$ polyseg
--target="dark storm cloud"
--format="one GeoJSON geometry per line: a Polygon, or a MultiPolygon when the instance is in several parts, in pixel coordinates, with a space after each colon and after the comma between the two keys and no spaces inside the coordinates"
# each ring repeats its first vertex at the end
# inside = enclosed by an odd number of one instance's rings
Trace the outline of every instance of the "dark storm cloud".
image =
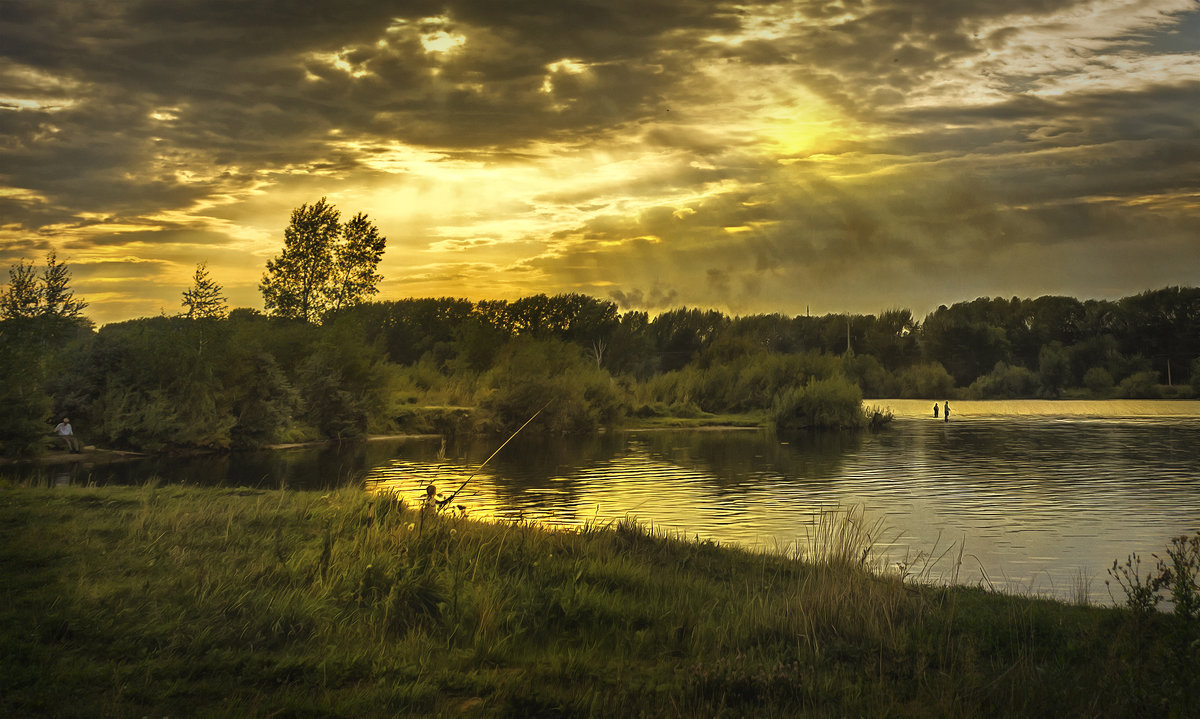
{"type": "MultiPolygon", "coordinates": [[[[411,273],[414,283],[481,277],[486,270],[532,274],[563,288],[594,287],[632,306],[718,297],[732,304],[811,296],[821,282],[857,293],[896,291],[928,274],[974,276],[986,265],[998,283],[1006,250],[1045,263],[1067,248],[1087,247],[1085,262],[1152,231],[1166,253],[1198,229],[1195,197],[1200,193],[1200,81],[1155,68],[1160,55],[1200,51],[1191,31],[1200,21],[1194,3],[1172,0],[1127,5],[1073,0],[865,0],[724,3],[705,0],[317,2],[313,0],[0,0],[0,190],[0,221],[9,254],[40,254],[52,232],[73,250],[164,247],[171,263],[186,263],[205,246],[229,250],[231,236],[203,222],[233,222],[263,209],[272,190],[319,195],[350,186],[363,193],[390,183],[433,183],[402,168],[378,168],[396,146],[425,148],[446,162],[533,164],[548,153],[613,155],[633,143],[659,158],[653,164],[579,183],[549,181],[502,207],[515,218],[572,210],[569,221],[505,243],[438,238],[449,252],[523,247],[509,262],[448,264],[411,273]],[[829,142],[797,141],[788,158],[765,155],[762,117],[804,112],[808,97],[773,105],[797,88],[837,111],[829,142]],[[162,219],[192,211],[196,220],[162,219]]],[[[435,220],[422,217],[412,224],[435,235],[435,220]]]]}
{"type": "MultiPolygon", "coordinates": [[[[10,88],[22,80],[12,67],[32,68],[70,81],[47,101],[72,101],[66,109],[6,113],[2,133],[14,143],[5,180],[59,199],[71,193],[93,206],[136,213],[142,205],[124,206],[131,194],[142,194],[144,203],[178,207],[218,190],[245,186],[246,178],[179,182],[161,148],[222,166],[278,166],[323,160],[329,131],[444,147],[499,146],[602,129],[662,112],[662,96],[688,76],[693,56],[686,52],[706,33],[737,31],[748,11],[709,2],[497,2],[395,3],[239,2],[29,2],[7,2],[0,44],[11,63],[3,79],[10,88]],[[444,28],[421,21],[438,15],[448,18],[444,29],[467,38],[463,50],[440,57],[421,48],[419,33],[444,28]],[[569,57],[587,69],[546,73],[548,65],[569,57]],[[119,167],[136,180],[104,184],[96,180],[119,167]],[[318,56],[340,52],[340,66],[318,56]],[[389,35],[397,19],[408,23],[389,35]],[[172,119],[154,120],[156,109],[172,119]]],[[[778,63],[794,68],[798,81],[860,113],[875,112],[871,102],[884,89],[903,95],[952,58],[985,53],[989,39],[976,37],[978,23],[1001,14],[1046,12],[1071,3],[1040,1],[1006,3],[887,0],[870,4],[842,3],[840,7],[862,14],[836,26],[799,24],[786,38],[754,41],[726,50],[748,63],[778,63]]],[[[796,5],[813,19],[827,17],[836,10],[819,2],[796,5]]],[[[718,140],[692,135],[698,148],[718,140]]]]}
{"type": "MultiPolygon", "coordinates": [[[[686,60],[664,56],[663,34],[682,44],[695,33],[736,28],[737,14],[703,2],[573,3],[467,2],[228,2],[53,2],[9,0],[0,29],[0,81],[10,96],[34,98],[36,106],[0,114],[6,161],[0,176],[6,184],[40,192],[66,215],[78,210],[134,215],[156,207],[182,207],[211,193],[248,187],[249,179],[234,172],[198,180],[177,178],[174,170],[187,166],[271,168],[325,160],[330,130],[357,139],[372,137],[443,147],[504,146],[626,122],[646,114],[659,100],[658,91],[687,69],[686,60]],[[422,48],[420,34],[440,30],[461,34],[468,40],[462,51],[439,56],[422,48]],[[568,57],[586,66],[584,72],[547,72],[547,66],[568,57]],[[439,15],[449,19],[442,24],[421,21],[439,15]]],[[[29,215],[23,220],[34,225],[45,218],[29,215]]]]}

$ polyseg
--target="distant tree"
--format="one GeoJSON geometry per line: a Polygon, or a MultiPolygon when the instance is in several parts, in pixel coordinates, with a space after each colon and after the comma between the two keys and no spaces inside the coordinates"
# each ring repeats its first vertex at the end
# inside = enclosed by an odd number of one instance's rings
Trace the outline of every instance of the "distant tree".
{"type": "Polygon", "coordinates": [[[63,318],[73,320],[81,319],[82,311],[88,304],[76,300],[70,286],[71,275],[67,264],[58,262],[56,252],[52,251],[47,254],[46,265],[39,278],[35,272],[34,265],[21,262],[9,269],[10,281],[7,289],[0,297],[0,320],[40,317],[63,318]]]}
{"type": "Polygon", "coordinates": [[[87,303],[76,301],[73,292],[70,288],[71,276],[67,264],[57,262],[56,253],[52,251],[47,256],[47,262],[42,277],[42,314],[48,316],[71,319],[80,318],[87,303]]]}
{"type": "Polygon", "coordinates": [[[1028,398],[1036,396],[1040,376],[1025,367],[1010,365],[1002,361],[996,364],[991,372],[976,379],[969,387],[969,397],[973,399],[1005,399],[1028,398]]]}
{"type": "Polygon", "coordinates": [[[327,312],[356,304],[377,293],[377,287],[382,278],[377,269],[387,241],[361,212],[343,225],[338,210],[323,198],[311,205],[303,204],[293,211],[290,223],[284,232],[284,253],[267,263],[267,270],[260,284],[267,313],[273,316],[302,319],[314,323],[319,323],[327,312]]]}
{"type": "Polygon", "coordinates": [[[1120,398],[1135,399],[1157,399],[1161,397],[1161,392],[1158,387],[1158,373],[1151,371],[1141,371],[1128,376],[1120,382],[1116,389],[1116,396],[1120,398]]]}
{"type": "Polygon", "coordinates": [[[1102,367],[1092,367],[1086,371],[1083,377],[1084,386],[1095,396],[1106,396],[1112,389],[1114,385],[1114,381],[1110,373],[1102,367]]]}
{"type": "Polygon", "coordinates": [[[212,318],[224,318],[228,312],[226,300],[222,293],[222,288],[209,274],[206,267],[206,263],[198,263],[194,274],[192,287],[182,293],[182,306],[186,308],[184,316],[191,319],[212,318]]]}
{"type": "Polygon", "coordinates": [[[920,351],[917,332],[918,326],[910,311],[905,309],[892,309],[883,312],[877,317],[867,317],[864,322],[865,328],[863,342],[860,350],[876,357],[885,368],[891,371],[910,364],[919,356],[920,351]]]}
{"type": "Polygon", "coordinates": [[[981,375],[987,373],[1000,361],[1011,362],[1011,346],[1001,320],[1002,316],[1011,303],[1005,300],[982,298],[969,303],[958,303],[948,308],[941,306],[927,317],[920,327],[920,341],[926,362],[939,362],[953,377],[958,386],[967,386],[981,375]]]}
{"type": "Polygon", "coordinates": [[[647,329],[650,336],[653,340],[660,359],[660,366],[663,372],[678,369],[688,364],[711,342],[715,339],[718,333],[728,322],[728,317],[714,310],[689,309],[685,307],[664,312],[652,320],[647,329]]]}
{"type": "Polygon", "coordinates": [[[954,379],[940,363],[933,362],[913,365],[902,370],[897,375],[900,385],[901,396],[907,398],[942,398],[951,396],[955,386],[954,379]]]}
{"type": "Polygon", "coordinates": [[[1043,393],[1050,397],[1057,398],[1061,393],[1069,377],[1070,371],[1069,359],[1060,342],[1055,341],[1042,347],[1039,353],[1039,377],[1042,387],[1043,393]]]}
{"type": "Polygon", "coordinates": [[[650,323],[648,313],[641,311],[629,311],[620,316],[619,323],[607,343],[604,362],[605,366],[615,373],[627,373],[643,379],[652,375],[658,364],[653,342],[648,330],[650,323]]]}
{"type": "Polygon", "coordinates": [[[9,275],[10,279],[8,287],[0,298],[0,319],[17,319],[30,318],[38,315],[40,311],[42,294],[38,284],[33,264],[25,264],[23,261],[9,269],[9,275]]]}

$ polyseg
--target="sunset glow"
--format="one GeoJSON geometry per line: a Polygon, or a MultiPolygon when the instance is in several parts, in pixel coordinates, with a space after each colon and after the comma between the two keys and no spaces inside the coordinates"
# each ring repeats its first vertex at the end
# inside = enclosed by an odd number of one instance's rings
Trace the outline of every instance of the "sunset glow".
{"type": "Polygon", "coordinates": [[[917,312],[982,295],[1118,297],[1165,285],[1195,285],[1200,274],[1200,126],[1200,10],[1193,0],[961,3],[935,10],[904,0],[773,3],[652,2],[495,4],[473,0],[420,6],[407,17],[382,4],[362,3],[308,17],[286,3],[137,2],[112,4],[17,1],[0,29],[0,261],[6,266],[56,250],[72,267],[77,291],[98,323],[175,311],[196,263],[204,262],[235,305],[262,307],[257,285],[294,207],[327,196],[345,215],[365,211],[388,239],[380,298],[443,295],[480,299],[579,291],[652,312],[686,304],[732,312],[875,312],[900,305],[917,312]]]}

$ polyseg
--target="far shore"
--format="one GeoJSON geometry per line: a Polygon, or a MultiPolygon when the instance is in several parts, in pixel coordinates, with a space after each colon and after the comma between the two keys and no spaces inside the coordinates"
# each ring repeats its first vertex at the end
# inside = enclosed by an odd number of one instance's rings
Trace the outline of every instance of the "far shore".
{"type": "MultiPolygon", "coordinates": [[[[1200,418],[1200,400],[1153,399],[1059,400],[1026,399],[1008,400],[950,400],[951,420],[996,419],[1007,417],[1133,418],[1152,417],[1200,418]]],[[[178,449],[155,453],[86,446],[76,455],[56,447],[40,456],[21,458],[0,458],[0,467],[23,464],[57,465],[74,463],[107,464],[141,459],[152,456],[178,456],[264,450],[284,450],[324,446],[342,440],[329,439],[294,443],[278,443],[247,450],[211,449],[178,449]]],[[[658,417],[642,420],[632,419],[630,424],[615,429],[626,432],[759,430],[765,426],[761,415],[747,414],[692,418],[658,417]]],[[[864,399],[862,405],[891,411],[896,419],[933,418],[933,405],[938,404],[940,421],[946,400],[916,399],[864,399]]],[[[439,437],[429,433],[390,433],[367,435],[345,441],[382,441],[439,437]]]]}
{"type": "MultiPolygon", "coordinates": [[[[103,448],[90,445],[82,447],[80,452],[75,454],[56,448],[34,457],[14,458],[0,457],[0,467],[22,464],[32,464],[55,465],[83,462],[91,464],[107,464],[126,461],[132,461],[155,456],[190,456],[248,451],[281,450],[324,446],[343,440],[328,439],[294,443],[277,443],[255,448],[241,449],[200,448],[167,450],[157,453],[103,448]]],[[[380,434],[348,439],[343,441],[380,441],[437,437],[441,435],[423,434],[380,434]]]]}

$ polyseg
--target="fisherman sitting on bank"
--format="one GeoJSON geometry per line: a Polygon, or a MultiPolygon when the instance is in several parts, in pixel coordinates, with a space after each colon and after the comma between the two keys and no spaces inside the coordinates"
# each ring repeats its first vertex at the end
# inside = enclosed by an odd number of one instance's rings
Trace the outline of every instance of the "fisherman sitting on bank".
{"type": "Polygon", "coordinates": [[[79,453],[79,444],[74,434],[69,418],[65,418],[54,429],[55,434],[62,438],[65,444],[66,449],[71,453],[79,453]]]}

